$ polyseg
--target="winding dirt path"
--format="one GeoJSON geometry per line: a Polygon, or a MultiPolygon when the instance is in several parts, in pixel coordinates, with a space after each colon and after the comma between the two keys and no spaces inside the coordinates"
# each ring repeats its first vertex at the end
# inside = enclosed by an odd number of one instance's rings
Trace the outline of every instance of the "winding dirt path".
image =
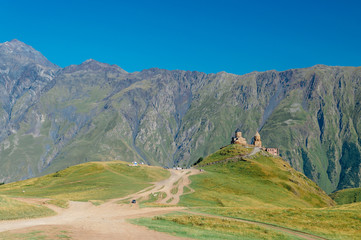
{"type": "Polygon", "coordinates": [[[167,195],[166,197],[157,201],[159,203],[170,205],[174,205],[178,204],[181,195],[183,195],[183,190],[186,185],[189,188],[191,192],[195,191],[189,187],[190,183],[189,176],[199,174],[201,170],[195,169],[188,169],[180,170],[170,169],[171,176],[169,178],[162,181],[153,183],[154,185],[138,192],[121,198],[113,199],[102,205],[107,205],[112,204],[119,201],[129,199],[136,199],[147,198],[151,194],[155,194],[159,192],[163,192],[167,195]]]}
{"type": "Polygon", "coordinates": [[[180,170],[175,170],[171,169],[171,175],[168,179],[154,183],[154,185],[134,194],[121,198],[113,199],[99,206],[96,206],[89,202],[80,202],[70,201],[68,209],[63,209],[45,202],[49,199],[26,198],[16,198],[18,200],[33,204],[38,204],[47,206],[57,212],[57,216],[33,219],[24,219],[9,221],[0,221],[0,232],[10,231],[10,233],[28,232],[40,230],[43,231],[50,230],[55,226],[62,231],[67,231],[73,239],[99,240],[100,239],[160,239],[186,239],[159,232],[154,231],[144,227],[131,224],[126,221],[128,219],[144,217],[150,217],[176,211],[183,211],[184,207],[143,208],[139,208],[138,204],[129,204],[123,205],[115,203],[120,200],[129,199],[138,199],[143,197],[147,197],[152,193],[159,191],[165,192],[171,198],[174,200],[163,203],[171,205],[177,204],[183,192],[183,187],[190,184],[189,176],[199,173],[199,170],[194,169],[180,170]],[[178,188],[178,192],[172,195],[172,188],[178,188]]]}
{"type": "Polygon", "coordinates": [[[60,208],[46,203],[47,199],[27,198],[16,198],[18,200],[33,204],[39,204],[47,206],[57,212],[57,216],[33,219],[24,219],[8,221],[0,221],[0,232],[19,233],[38,231],[50,232],[54,231],[54,227],[60,231],[66,231],[69,236],[73,239],[81,240],[118,239],[145,239],[149,240],[162,239],[166,240],[181,239],[187,239],[151,230],[145,227],[131,224],[126,221],[128,219],[156,216],[176,211],[181,211],[193,214],[226,219],[248,223],[269,228],[308,240],[321,239],[325,239],[314,235],[290,229],[249,220],[244,220],[202,213],[193,212],[183,207],[168,206],[170,207],[139,208],[138,204],[117,204],[119,200],[147,198],[151,194],[158,192],[163,192],[167,194],[166,198],[158,200],[159,203],[171,205],[177,204],[185,186],[189,188],[188,194],[195,191],[188,186],[191,182],[188,177],[201,172],[196,169],[188,169],[186,170],[170,170],[171,176],[167,179],[156,183],[152,186],[125,197],[110,200],[103,204],[96,206],[89,202],[80,202],[70,201],[67,209],[60,208]]]}

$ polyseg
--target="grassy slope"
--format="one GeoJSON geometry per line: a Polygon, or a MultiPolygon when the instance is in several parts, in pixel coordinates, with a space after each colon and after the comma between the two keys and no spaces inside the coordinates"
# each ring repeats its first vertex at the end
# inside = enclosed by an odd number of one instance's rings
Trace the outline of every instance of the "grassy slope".
{"type": "Polygon", "coordinates": [[[33,218],[37,217],[50,216],[55,214],[55,212],[45,207],[37,205],[33,205],[25,203],[12,199],[9,198],[5,196],[0,196],[0,220],[10,220],[22,218],[33,218]]]}
{"type": "Polygon", "coordinates": [[[358,239],[361,228],[361,203],[356,203],[347,205],[330,207],[328,208],[310,208],[308,209],[302,208],[239,208],[235,207],[231,208],[205,208],[200,210],[205,212],[232,217],[248,219],[269,223],[302,231],[312,233],[330,239],[358,239]]]}
{"type": "Polygon", "coordinates": [[[246,223],[209,217],[192,215],[172,214],[172,215],[150,218],[143,218],[130,220],[131,223],[142,225],[145,225],[151,229],[158,231],[164,232],[183,237],[208,240],[209,239],[218,240],[249,239],[247,240],[256,239],[296,239],[276,231],[246,223]]]}
{"type": "MultiPolygon", "coordinates": [[[[294,170],[283,160],[262,152],[256,155],[248,157],[243,157],[245,161],[231,162],[205,166],[205,163],[219,161],[241,155],[249,154],[252,148],[246,148],[236,145],[230,145],[205,158],[199,166],[207,171],[202,174],[192,176],[192,187],[196,192],[181,197],[181,205],[200,207],[194,210],[232,217],[250,219],[288,227],[320,235],[334,239],[353,239],[361,229],[360,204],[356,204],[325,208],[306,208],[328,206],[333,204],[331,199],[311,181],[302,174],[294,170]]],[[[59,172],[45,176],[0,186],[0,194],[14,196],[25,196],[50,197],[59,200],[102,200],[123,196],[140,190],[149,186],[149,182],[158,181],[169,176],[168,172],[160,168],[144,166],[140,167],[129,167],[126,163],[118,162],[92,162],[71,167],[59,172]]],[[[289,239],[290,237],[279,232],[247,224],[201,216],[192,216],[181,214],[176,214],[170,216],[133,220],[134,223],[147,226],[158,231],[162,231],[176,234],[180,236],[193,237],[200,239],[210,238],[215,239],[289,239]]],[[[35,209],[36,216],[31,212],[21,212],[16,202],[7,198],[0,198],[10,201],[16,212],[21,213],[19,216],[8,214],[17,218],[42,216],[43,209],[35,209]]]]}
{"type": "Polygon", "coordinates": [[[65,239],[74,239],[71,237],[72,233],[64,230],[62,230],[54,226],[55,227],[47,227],[45,231],[43,230],[34,230],[32,231],[30,230],[22,232],[16,232],[17,230],[9,231],[0,233],[0,239],[13,240],[44,240],[65,239]]]}
{"type": "Polygon", "coordinates": [[[192,182],[191,186],[195,191],[194,193],[182,196],[180,204],[187,206],[216,206],[220,207],[247,206],[290,207],[325,207],[335,204],[315,183],[308,179],[302,174],[296,171],[287,163],[278,157],[274,157],[262,151],[252,156],[244,157],[242,161],[222,163],[205,166],[205,163],[223,160],[229,158],[233,158],[240,153],[249,151],[238,145],[229,145],[204,159],[199,165],[206,173],[197,175],[191,177],[192,182]]]}
{"type": "Polygon", "coordinates": [[[337,204],[347,204],[357,202],[361,202],[361,188],[353,188],[351,189],[346,189],[335,192],[329,195],[337,204]]]}
{"type": "Polygon", "coordinates": [[[21,181],[0,186],[0,194],[12,196],[47,197],[58,199],[86,201],[89,200],[104,200],[124,196],[133,193],[150,186],[150,182],[158,181],[168,177],[170,172],[157,167],[151,167],[145,166],[131,167],[127,164],[122,162],[91,162],[74,166],[58,172],[41,177],[21,181]]]}
{"type": "MultiPolygon", "coordinates": [[[[192,182],[191,186],[196,192],[181,197],[181,205],[196,207],[192,211],[197,211],[237,218],[246,219],[269,223],[302,231],[332,239],[357,239],[358,234],[361,230],[361,203],[338,206],[331,206],[335,203],[314,183],[302,174],[294,170],[280,158],[271,156],[267,154],[258,154],[253,157],[244,157],[246,161],[220,163],[206,166],[206,163],[225,160],[241,154],[247,154],[249,150],[236,145],[230,145],[205,158],[199,165],[200,168],[205,169],[205,173],[191,176],[192,182]]],[[[271,230],[225,220],[220,220],[207,217],[175,214],[175,215],[135,220],[134,223],[147,226],[152,229],[175,234],[179,236],[203,239],[212,236],[212,239],[285,239],[289,237],[271,230]]]]}

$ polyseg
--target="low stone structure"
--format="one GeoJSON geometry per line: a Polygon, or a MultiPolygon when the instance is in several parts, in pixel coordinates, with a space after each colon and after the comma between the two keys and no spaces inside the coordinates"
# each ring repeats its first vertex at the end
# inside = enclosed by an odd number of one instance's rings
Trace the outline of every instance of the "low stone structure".
{"type": "Polygon", "coordinates": [[[279,156],[279,149],[277,148],[263,148],[264,151],[266,151],[271,154],[275,156],[279,156]]]}

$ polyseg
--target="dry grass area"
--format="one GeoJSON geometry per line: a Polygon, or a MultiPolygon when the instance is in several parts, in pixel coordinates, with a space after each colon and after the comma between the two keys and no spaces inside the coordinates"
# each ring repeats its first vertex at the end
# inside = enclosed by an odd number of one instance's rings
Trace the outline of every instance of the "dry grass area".
{"type": "Polygon", "coordinates": [[[64,230],[62,230],[56,227],[48,226],[43,227],[39,229],[25,229],[0,233],[0,239],[9,240],[59,240],[76,239],[71,236],[71,232],[64,230]]]}
{"type": "Polygon", "coordinates": [[[68,208],[69,206],[69,202],[65,200],[59,199],[52,199],[47,201],[46,202],[46,203],[51,204],[57,206],[61,208],[68,208]]]}
{"type": "Polygon", "coordinates": [[[10,220],[24,218],[33,218],[47,216],[55,215],[55,212],[46,207],[38,205],[33,205],[15,200],[9,198],[5,196],[0,196],[0,220],[10,220]]]}
{"type": "Polygon", "coordinates": [[[302,208],[214,208],[202,209],[202,212],[211,213],[219,215],[245,219],[255,220],[261,222],[269,223],[318,235],[330,239],[359,239],[361,231],[361,204],[351,204],[343,207],[317,208],[308,209],[306,208],[300,209],[302,208]]]}
{"type": "Polygon", "coordinates": [[[178,214],[180,215],[160,216],[149,218],[144,218],[131,220],[132,223],[144,225],[151,229],[158,231],[170,233],[177,236],[198,239],[226,240],[241,239],[297,239],[286,234],[266,228],[245,223],[230,220],[194,215],[186,215],[178,214]]]}
{"type": "Polygon", "coordinates": [[[151,186],[151,182],[159,181],[169,177],[169,172],[159,167],[138,166],[134,167],[128,166],[129,163],[119,162],[92,162],[73,166],[58,172],[41,177],[26,180],[7,184],[0,186],[0,194],[17,197],[46,197],[61,200],[74,200],[78,201],[99,200],[104,200],[122,197],[141,190],[147,187],[151,186]]]}

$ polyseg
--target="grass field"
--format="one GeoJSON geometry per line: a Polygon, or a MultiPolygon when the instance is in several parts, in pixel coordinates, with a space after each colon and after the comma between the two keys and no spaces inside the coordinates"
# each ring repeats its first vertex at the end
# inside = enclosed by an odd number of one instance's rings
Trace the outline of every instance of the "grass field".
{"type": "Polygon", "coordinates": [[[50,229],[48,228],[44,231],[45,230],[41,230],[25,231],[20,233],[6,232],[0,233],[0,239],[9,240],[64,240],[73,239],[70,235],[68,231],[61,230],[56,228],[57,227],[54,227],[50,229]]]}
{"type": "MultiPolygon", "coordinates": [[[[324,207],[334,205],[333,200],[313,182],[300,173],[296,171],[287,163],[278,157],[274,157],[262,151],[255,155],[246,157],[236,162],[232,161],[205,166],[202,161],[198,166],[206,171],[202,174],[191,176],[191,186],[196,192],[181,196],[180,204],[184,206],[203,206],[226,207],[240,206],[251,207],[261,206],[268,207],[324,207]]],[[[250,150],[237,145],[230,145],[205,158],[204,162],[213,162],[236,157],[239,153],[250,150]]]]}
{"type": "MultiPolygon", "coordinates": [[[[191,186],[196,192],[181,196],[181,205],[192,207],[200,207],[197,211],[218,215],[252,220],[269,223],[302,231],[332,239],[356,239],[361,231],[361,204],[356,204],[337,206],[318,186],[303,175],[293,169],[281,159],[261,152],[253,156],[246,157],[236,162],[230,161],[207,166],[201,162],[198,166],[206,171],[202,174],[191,176],[191,186]]],[[[273,230],[268,230],[267,237],[263,236],[265,229],[241,223],[218,223],[219,219],[209,219],[205,217],[186,215],[181,216],[162,216],[151,219],[139,219],[137,223],[159,231],[172,232],[180,236],[193,237],[200,239],[253,239],[275,239],[286,239],[290,236],[276,236],[273,230]],[[247,234],[237,233],[237,229],[247,234]]],[[[243,154],[242,147],[234,145],[222,149],[204,159],[207,163],[225,160],[243,154]]]]}
{"type": "Polygon", "coordinates": [[[229,145],[214,153],[208,156],[202,161],[197,165],[199,166],[203,166],[207,164],[208,163],[221,161],[231,157],[240,156],[246,155],[251,153],[253,149],[252,147],[246,148],[247,147],[242,147],[236,144],[231,144],[233,145],[229,145]]]}
{"type": "MultiPolygon", "coordinates": [[[[215,215],[252,220],[272,224],[310,233],[330,239],[358,239],[361,228],[361,203],[336,206],[332,199],[313,182],[292,168],[280,158],[271,156],[263,152],[261,152],[253,156],[245,157],[237,162],[230,161],[207,166],[203,163],[198,166],[206,171],[202,174],[191,176],[192,182],[190,186],[196,192],[181,196],[180,205],[192,207],[192,210],[215,215]]],[[[154,230],[171,233],[179,236],[203,239],[296,239],[282,233],[248,224],[202,216],[194,216],[188,214],[159,216],[152,219],[145,218],[132,221],[137,224],[144,225],[154,230]]],[[[222,149],[204,159],[207,163],[224,160],[230,158],[234,159],[239,153],[243,154],[241,147],[233,145],[222,149]]]]}
{"type": "Polygon", "coordinates": [[[314,234],[330,239],[359,239],[361,230],[361,203],[344,205],[346,207],[335,206],[337,207],[321,208],[316,209],[314,208],[234,208],[210,208],[198,209],[204,212],[219,215],[244,219],[254,220],[273,224],[314,234]]]}
{"type": "Polygon", "coordinates": [[[0,186],[0,194],[12,196],[31,197],[46,197],[59,200],[75,200],[79,201],[98,200],[105,200],[125,196],[129,194],[134,193],[151,185],[150,183],[164,179],[169,177],[169,172],[161,168],[157,167],[140,166],[132,167],[123,162],[91,162],[74,166],[58,172],[41,177],[7,184],[0,186]]]}
{"type": "Polygon", "coordinates": [[[49,204],[51,204],[57,206],[61,208],[68,208],[69,206],[69,202],[67,200],[55,199],[50,199],[52,200],[45,201],[49,204]]]}
{"type": "MultiPolygon", "coordinates": [[[[335,206],[335,202],[313,182],[300,173],[296,171],[280,158],[272,156],[262,151],[252,156],[244,156],[251,152],[253,148],[246,148],[236,145],[230,145],[205,158],[206,163],[217,162],[220,163],[206,166],[203,161],[198,167],[206,170],[201,174],[190,176],[192,182],[190,187],[184,187],[185,195],[181,196],[179,205],[192,207],[192,211],[269,223],[322,236],[329,239],[357,239],[361,230],[361,203],[348,204],[335,206]],[[232,158],[227,162],[218,162],[232,158]]],[[[41,206],[34,206],[13,200],[6,196],[27,197],[44,197],[51,198],[48,203],[67,208],[68,200],[89,201],[96,205],[102,203],[108,199],[122,197],[149,187],[151,182],[159,181],[170,176],[168,171],[158,167],[139,166],[132,167],[122,162],[92,162],[70,167],[61,171],[38,178],[7,184],[0,186],[0,195],[7,195],[0,198],[0,220],[53,215],[54,212],[41,206]]],[[[200,239],[298,239],[287,234],[268,228],[226,219],[181,213],[149,218],[132,219],[132,223],[146,226],[157,231],[166,232],[179,236],[200,239]]],[[[149,195],[149,199],[139,202],[140,206],[155,207],[164,206],[154,203],[158,200],[167,197],[161,190],[149,195]]],[[[47,239],[41,232],[30,232],[23,235],[8,235],[0,234],[0,238],[6,236],[10,239],[47,239]]],[[[346,191],[337,194],[340,199],[347,199],[343,202],[335,198],[336,202],[345,203],[355,196],[355,192],[346,191]]],[[[179,188],[170,190],[175,193],[179,188]]],[[[179,179],[174,185],[179,184],[179,179]]],[[[129,203],[129,198],[124,202],[129,203]]]]}
{"type": "Polygon", "coordinates": [[[152,218],[143,218],[130,220],[131,223],[147,226],[147,227],[156,231],[169,233],[176,236],[208,240],[208,239],[217,240],[223,240],[244,239],[248,240],[257,239],[298,239],[279,232],[250,224],[235,221],[194,215],[175,214],[177,215],[160,216],[152,218]]]}
{"type": "Polygon", "coordinates": [[[361,202],[361,188],[353,188],[351,189],[346,189],[335,192],[329,195],[337,204],[346,204],[358,202],[361,202]]]}
{"type": "Polygon", "coordinates": [[[55,212],[45,207],[37,205],[33,205],[25,203],[12,199],[9,198],[5,196],[0,196],[0,220],[10,220],[24,218],[32,218],[48,216],[55,215],[55,212]]]}

